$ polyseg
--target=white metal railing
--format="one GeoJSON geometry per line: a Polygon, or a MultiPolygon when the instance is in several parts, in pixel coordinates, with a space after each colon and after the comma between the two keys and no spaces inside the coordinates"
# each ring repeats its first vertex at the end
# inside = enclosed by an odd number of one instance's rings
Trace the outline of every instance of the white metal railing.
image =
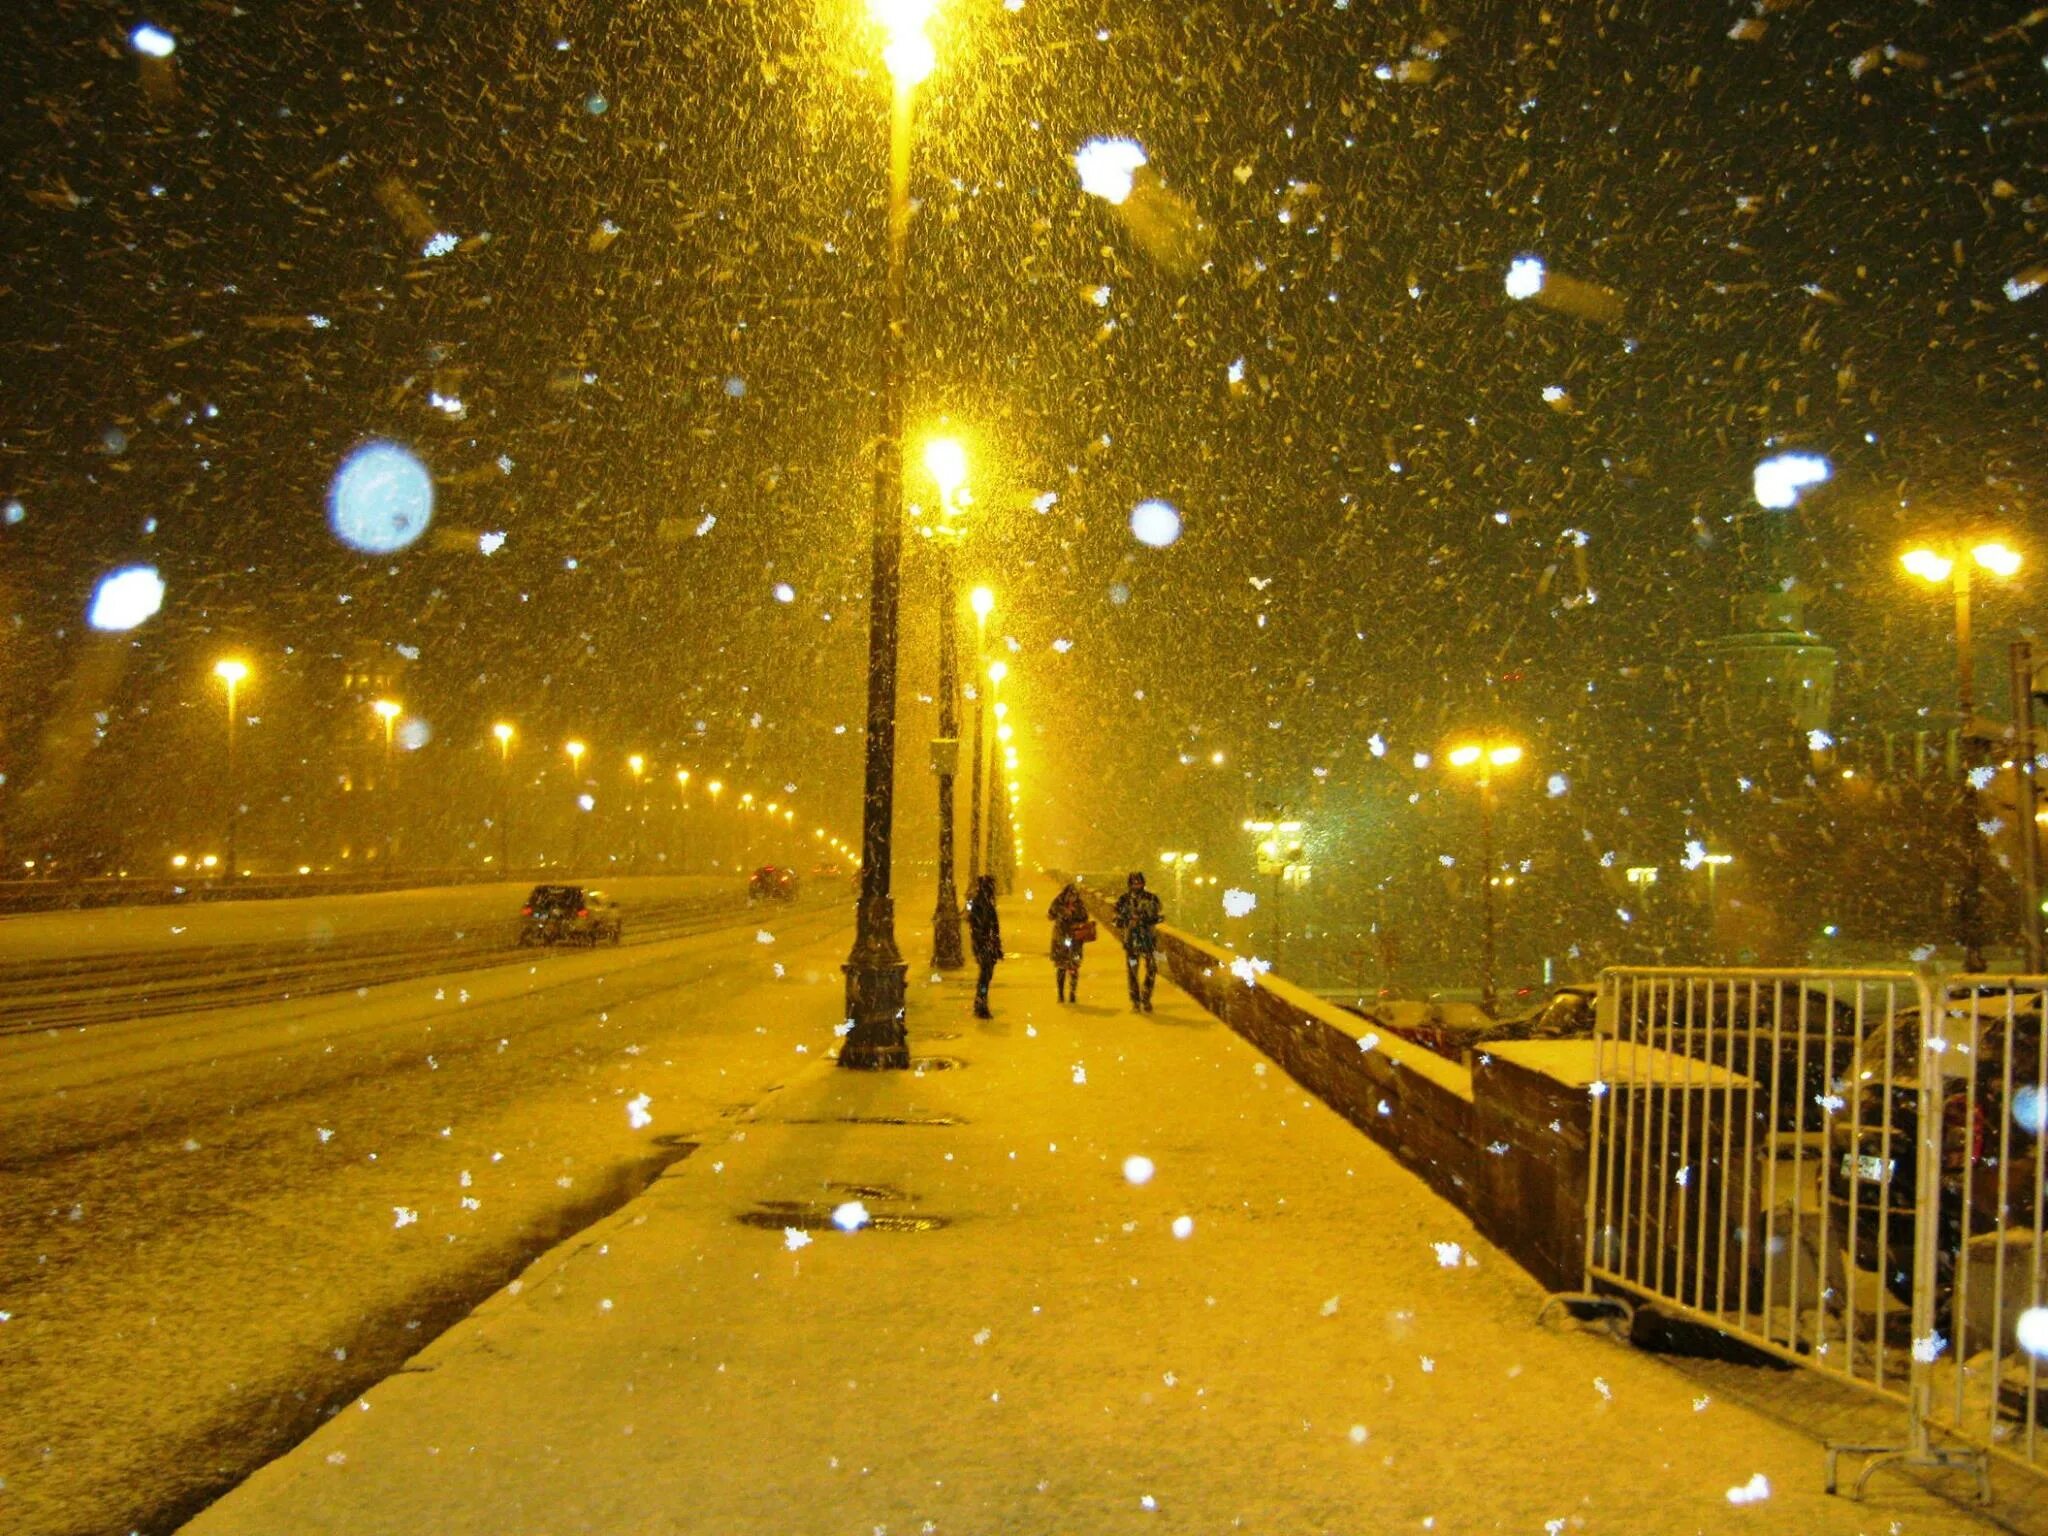
{"type": "Polygon", "coordinates": [[[1586,1209],[1585,1298],[1650,1304],[1901,1404],[1907,1432],[1899,1445],[1829,1447],[1826,1479],[1832,1492],[1840,1453],[1869,1455],[1856,1490],[1885,1462],[1971,1467],[1989,1498],[1987,1454],[2048,1471],[2048,1381],[2036,1352],[2048,1355],[2048,1267],[2044,1267],[2044,1203],[2048,1196],[2048,1066],[2041,1030],[2048,978],[1950,975],[1902,970],[1754,970],[1648,967],[1604,971],[1598,1000],[1586,1209]]]}

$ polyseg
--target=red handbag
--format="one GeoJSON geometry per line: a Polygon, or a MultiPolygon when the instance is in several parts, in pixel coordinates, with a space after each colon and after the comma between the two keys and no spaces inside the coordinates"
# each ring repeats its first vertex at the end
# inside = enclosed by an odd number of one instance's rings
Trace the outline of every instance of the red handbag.
{"type": "Polygon", "coordinates": [[[1096,922],[1091,918],[1069,925],[1068,936],[1071,942],[1079,944],[1091,943],[1097,941],[1098,933],[1096,922]]]}

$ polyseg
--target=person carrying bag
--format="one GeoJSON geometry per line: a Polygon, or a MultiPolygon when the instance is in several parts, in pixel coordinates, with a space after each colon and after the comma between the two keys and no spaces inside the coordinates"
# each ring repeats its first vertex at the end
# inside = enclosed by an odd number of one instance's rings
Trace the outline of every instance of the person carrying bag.
{"type": "Polygon", "coordinates": [[[1052,925],[1051,958],[1055,968],[1059,1000],[1065,1003],[1078,1003],[1078,981],[1084,945],[1097,939],[1097,930],[1076,887],[1069,881],[1056,896],[1047,912],[1052,925]]]}

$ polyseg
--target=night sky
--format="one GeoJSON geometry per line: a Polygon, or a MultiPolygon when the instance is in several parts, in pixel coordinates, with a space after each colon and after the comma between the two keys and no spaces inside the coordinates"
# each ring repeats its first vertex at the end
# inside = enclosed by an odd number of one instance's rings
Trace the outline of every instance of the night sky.
{"type": "MultiPolygon", "coordinates": [[[[2048,262],[2048,25],[2017,4],[1462,4],[971,4],[941,7],[937,72],[921,94],[910,274],[910,499],[932,501],[913,461],[920,431],[943,418],[971,442],[975,502],[962,575],[998,585],[1016,685],[1033,856],[1091,865],[1227,826],[1249,806],[1343,806],[1404,846],[1437,835],[1403,809],[1437,785],[1411,758],[1486,720],[1525,739],[1589,850],[1619,847],[1645,754],[1682,735],[1698,642],[1724,631],[1733,594],[1795,576],[1812,590],[1807,622],[1841,651],[1835,729],[1845,743],[1943,716],[1952,690],[1945,603],[1897,574],[1906,540],[1998,529],[2033,562],[2012,591],[1983,594],[1984,697],[2002,701],[1992,647],[2028,624],[2041,574],[2041,263],[2048,262]],[[1208,243],[1179,261],[1079,187],[1071,156],[1096,135],[1131,136],[1208,243]],[[1522,252],[1622,300],[1611,324],[1508,299],[1502,278],[1522,252]],[[1781,513],[1755,505],[1753,466],[1785,448],[1824,454],[1834,477],[1781,513]],[[1181,509],[1180,542],[1146,549],[1126,521],[1147,496],[1181,509]]],[[[9,88],[0,99],[0,499],[0,594],[11,625],[0,680],[0,814],[21,842],[24,794],[58,774],[77,813],[111,829],[147,823],[204,773],[220,701],[205,667],[231,645],[268,675],[296,655],[411,647],[406,701],[466,763],[501,714],[541,748],[571,733],[796,792],[806,818],[857,827],[887,99],[874,29],[853,5],[433,3],[104,6],[45,0],[0,23],[9,88]],[[323,499],[342,457],[371,436],[407,443],[436,477],[434,526],[400,555],[364,559],[332,538],[323,499]],[[147,560],[169,584],[162,613],[116,641],[82,623],[100,574],[147,560]],[[150,90],[128,33],[145,18],[177,37],[175,100],[150,90]],[[81,747],[54,741],[49,723],[88,697],[96,724],[81,747]]],[[[901,826],[924,852],[934,677],[933,562],[914,536],[906,548],[901,826]]],[[[286,792],[288,701],[256,695],[252,794],[286,792]]]]}

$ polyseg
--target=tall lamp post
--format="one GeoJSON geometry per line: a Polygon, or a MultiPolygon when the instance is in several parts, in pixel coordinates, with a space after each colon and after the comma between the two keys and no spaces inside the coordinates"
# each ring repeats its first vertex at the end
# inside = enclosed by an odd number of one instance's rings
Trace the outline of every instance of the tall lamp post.
{"type": "Polygon", "coordinates": [[[1175,902],[1175,923],[1183,922],[1182,906],[1183,900],[1183,878],[1186,867],[1198,862],[1198,854],[1191,852],[1168,851],[1160,853],[1160,861],[1172,870],[1174,878],[1175,902]]]}
{"type": "Polygon", "coordinates": [[[392,699],[377,699],[371,707],[381,720],[383,733],[383,792],[387,798],[384,805],[385,838],[385,865],[388,870],[395,857],[395,809],[390,800],[395,778],[394,734],[396,722],[403,712],[402,704],[392,699]]]}
{"type": "Polygon", "coordinates": [[[969,888],[977,882],[983,866],[983,797],[985,737],[989,694],[1001,663],[989,667],[984,660],[987,619],[995,607],[995,595],[988,586],[976,586],[970,594],[970,605],[976,616],[975,681],[975,724],[969,785],[969,888]]]}
{"type": "Polygon", "coordinates": [[[1496,932],[1493,770],[1509,767],[1520,761],[1524,751],[1519,745],[1490,743],[1462,745],[1452,750],[1447,759],[1455,769],[1475,768],[1480,805],[1482,918],[1481,1005],[1486,1014],[1493,1015],[1496,1008],[1496,932]]]}
{"type": "Polygon", "coordinates": [[[498,722],[492,726],[492,734],[497,742],[501,759],[499,786],[500,790],[498,823],[499,837],[499,861],[501,873],[509,871],[509,812],[510,796],[509,755],[510,745],[516,733],[513,726],[506,722],[498,722]]]}
{"type": "Polygon", "coordinates": [[[957,596],[954,579],[953,550],[959,539],[960,493],[966,481],[966,453],[957,439],[941,437],[926,444],[925,464],[941,494],[941,510],[932,530],[939,561],[939,737],[932,748],[938,783],[939,846],[936,902],[933,917],[932,967],[941,971],[964,966],[959,902],[955,881],[954,841],[954,790],[958,753],[956,626],[957,596]]]}
{"type": "Polygon", "coordinates": [[[1901,566],[1911,575],[1934,585],[1950,583],[1954,597],[1958,716],[1958,755],[1962,778],[1959,826],[1964,856],[1964,872],[1957,898],[1957,938],[1965,954],[1965,969],[1975,974],[1984,970],[1983,877],[1983,839],[1978,828],[1972,774],[1978,763],[1970,728],[1974,709],[1974,658],[1971,642],[1971,573],[1974,566],[2003,579],[2015,575],[2022,564],[2019,554],[1998,541],[1986,541],[1971,548],[1966,559],[1960,552],[1948,554],[1926,547],[1912,549],[1900,557],[1901,566]]]}
{"type": "Polygon", "coordinates": [[[687,793],[691,775],[687,769],[677,769],[675,776],[678,787],[678,836],[676,844],[677,858],[677,874],[688,874],[688,812],[687,793]]]}
{"type": "Polygon", "coordinates": [[[248,677],[248,665],[239,659],[226,658],[215,662],[213,673],[224,684],[226,701],[226,781],[229,803],[225,840],[226,866],[230,880],[239,876],[237,845],[239,820],[241,812],[237,753],[236,704],[238,687],[248,677]]]}
{"type": "Polygon", "coordinates": [[[706,785],[706,792],[710,797],[712,809],[712,820],[715,826],[719,828],[718,839],[718,846],[729,854],[729,843],[724,834],[722,823],[718,822],[717,813],[718,801],[724,787],[723,782],[717,779],[711,779],[706,785]]]}
{"type": "Polygon", "coordinates": [[[635,817],[629,864],[637,870],[643,857],[646,807],[644,788],[645,757],[641,754],[633,752],[626,760],[634,782],[633,813],[635,817]]]}
{"type": "Polygon", "coordinates": [[[879,388],[882,418],[876,449],[871,539],[870,626],[860,893],[854,942],[845,965],[845,1012],[850,1028],[839,1053],[840,1066],[852,1069],[908,1069],[910,1058],[904,1022],[906,968],[896,942],[890,880],[902,507],[901,442],[910,160],[915,90],[933,69],[936,55],[924,31],[934,0],[871,0],[872,15],[889,36],[882,53],[892,80],[887,250],[879,388]]]}
{"type": "Polygon", "coordinates": [[[580,815],[575,814],[581,810],[581,760],[587,749],[585,743],[576,738],[564,743],[564,750],[572,765],[572,834],[569,855],[569,863],[572,869],[579,863],[583,824],[580,815]]]}

